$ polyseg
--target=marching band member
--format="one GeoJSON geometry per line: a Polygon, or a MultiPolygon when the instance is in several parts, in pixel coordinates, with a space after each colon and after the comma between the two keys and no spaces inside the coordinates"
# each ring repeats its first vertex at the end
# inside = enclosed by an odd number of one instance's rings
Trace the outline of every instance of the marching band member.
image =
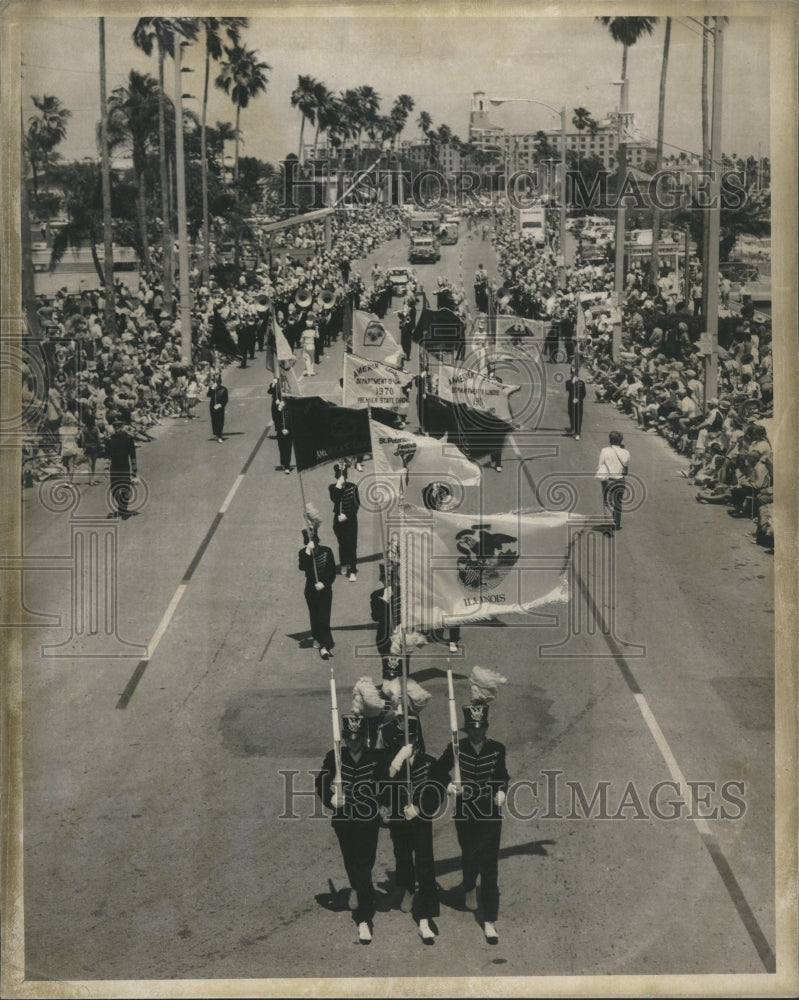
{"type": "Polygon", "coordinates": [[[499,908],[498,859],[502,825],[502,806],[505,800],[509,777],[505,764],[506,751],[503,743],[487,738],[489,703],[495,697],[497,686],[507,680],[491,669],[475,666],[470,675],[472,700],[463,707],[465,738],[460,740],[458,753],[461,781],[455,784],[450,778],[455,765],[455,753],[452,741],[448,744],[436,766],[437,773],[447,775],[448,791],[455,796],[455,828],[462,856],[462,881],[458,889],[464,896],[467,909],[477,909],[476,884],[479,874],[485,938],[491,945],[498,942],[496,923],[499,908]]]}

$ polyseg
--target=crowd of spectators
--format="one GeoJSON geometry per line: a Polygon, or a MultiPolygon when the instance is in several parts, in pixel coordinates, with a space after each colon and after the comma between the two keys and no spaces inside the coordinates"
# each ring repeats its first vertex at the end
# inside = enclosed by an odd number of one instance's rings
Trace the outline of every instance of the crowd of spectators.
{"type": "MultiPolygon", "coordinates": [[[[613,359],[613,311],[610,304],[615,272],[611,260],[584,264],[579,251],[565,273],[565,288],[559,288],[556,239],[550,230],[549,246],[539,250],[531,237],[520,237],[507,225],[496,230],[494,237],[503,283],[510,298],[503,310],[550,323],[554,330],[577,330],[577,355],[589,380],[593,381],[597,402],[611,404],[635,420],[642,431],[660,435],[689,462],[682,473],[698,487],[697,501],[727,505],[731,515],[751,518],[756,522],[755,537],[762,544],[773,546],[772,448],[768,438],[768,422],[773,412],[773,375],[770,324],[750,308],[735,316],[730,312],[724,322],[734,327],[726,347],[719,347],[717,394],[704,403],[704,356],[699,349],[698,332],[702,325],[694,295],[680,296],[681,286],[675,275],[665,275],[653,286],[638,267],[628,274],[624,306],[621,312],[621,349],[613,359]]],[[[695,273],[687,287],[696,288],[702,275],[695,273]]]]}
{"type": "Polygon", "coordinates": [[[236,359],[246,364],[247,353],[265,345],[253,332],[263,320],[263,303],[267,299],[278,322],[296,342],[309,319],[325,332],[319,339],[319,351],[339,332],[343,301],[352,292],[356,305],[367,284],[351,267],[384,241],[397,235],[399,211],[377,207],[333,216],[332,248],[325,250],[323,223],[301,223],[296,239],[313,245],[314,254],[294,259],[290,246],[272,254],[270,262],[264,261],[230,288],[211,280],[202,285],[198,264],[192,266],[192,362],[184,363],[181,351],[181,325],[176,301],[170,313],[166,311],[156,248],[152,254],[154,269],[141,275],[135,288],[115,281],[115,336],[105,330],[105,301],[102,291],[70,296],[64,288],[49,301],[40,299],[39,318],[43,336],[23,371],[23,404],[28,430],[23,446],[23,486],[57,475],[71,476],[84,459],[91,479],[117,416],[137,441],[153,440],[151,430],[166,418],[194,418],[197,403],[205,397],[213,375],[236,359]],[[226,338],[215,336],[215,320],[222,320],[226,338]],[[322,292],[332,293],[333,304],[323,302],[322,292]],[[296,304],[310,297],[307,308],[296,304]]]}

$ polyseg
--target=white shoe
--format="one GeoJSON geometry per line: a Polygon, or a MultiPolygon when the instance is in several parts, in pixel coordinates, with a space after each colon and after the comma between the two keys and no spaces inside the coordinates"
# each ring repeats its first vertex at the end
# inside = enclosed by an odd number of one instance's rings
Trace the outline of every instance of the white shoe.
{"type": "Polygon", "coordinates": [[[484,932],[487,942],[491,944],[495,944],[498,943],[498,932],[493,922],[485,921],[484,926],[484,932]]]}
{"type": "Polygon", "coordinates": [[[428,920],[423,918],[419,922],[419,933],[423,941],[427,945],[431,945],[435,943],[435,935],[429,925],[428,920]]]}
{"type": "Polygon", "coordinates": [[[473,888],[465,893],[464,898],[464,903],[467,909],[474,911],[477,909],[477,904],[476,889],[473,888]]]}
{"type": "Polygon", "coordinates": [[[346,566],[342,565],[340,569],[340,572],[342,576],[346,576],[347,574],[347,570],[346,566]]]}
{"type": "Polygon", "coordinates": [[[502,472],[502,468],[501,465],[496,465],[495,467],[497,472],[500,473],[502,472]]]}
{"type": "Polygon", "coordinates": [[[369,927],[367,921],[361,921],[358,926],[358,933],[359,939],[362,944],[369,944],[372,940],[372,935],[369,927]]]}
{"type": "Polygon", "coordinates": [[[320,655],[323,660],[329,660],[332,654],[325,647],[321,647],[319,651],[320,655]]]}
{"type": "Polygon", "coordinates": [[[312,644],[312,648],[316,649],[320,649],[321,645],[319,641],[315,640],[313,640],[312,644]]]}
{"type": "Polygon", "coordinates": [[[350,573],[348,578],[350,583],[351,582],[356,582],[357,578],[357,577],[356,573],[350,573]]]}
{"type": "Polygon", "coordinates": [[[454,654],[459,652],[459,648],[457,643],[451,641],[449,644],[449,652],[454,654]]]}
{"type": "Polygon", "coordinates": [[[576,434],[574,439],[579,441],[580,439],[580,435],[578,434],[576,434]]]}

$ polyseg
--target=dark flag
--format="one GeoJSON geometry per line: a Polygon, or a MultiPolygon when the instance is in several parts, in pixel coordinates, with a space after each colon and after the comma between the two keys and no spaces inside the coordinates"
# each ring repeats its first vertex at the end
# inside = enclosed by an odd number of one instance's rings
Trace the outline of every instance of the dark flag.
{"type": "MultiPolygon", "coordinates": [[[[369,410],[344,407],[329,402],[317,396],[309,397],[285,396],[289,426],[292,434],[295,458],[298,472],[341,458],[371,453],[371,440],[369,426],[369,410]]],[[[372,418],[391,425],[396,421],[396,414],[382,409],[372,409],[372,418]]]]}
{"type": "Polygon", "coordinates": [[[221,353],[238,358],[241,352],[238,345],[231,336],[225,323],[219,312],[215,309],[212,317],[211,334],[211,344],[213,348],[221,353]]]}
{"type": "Polygon", "coordinates": [[[422,345],[424,349],[439,356],[445,353],[451,353],[456,359],[463,356],[465,345],[465,325],[459,316],[451,310],[446,308],[435,310],[430,309],[425,294],[422,310],[412,336],[414,341],[422,345]]]}
{"type": "Polygon", "coordinates": [[[425,431],[433,437],[440,437],[447,433],[448,440],[454,444],[470,459],[501,450],[507,436],[513,429],[513,425],[482,410],[449,401],[431,393],[426,393],[424,399],[424,409],[423,414],[425,431]]]}

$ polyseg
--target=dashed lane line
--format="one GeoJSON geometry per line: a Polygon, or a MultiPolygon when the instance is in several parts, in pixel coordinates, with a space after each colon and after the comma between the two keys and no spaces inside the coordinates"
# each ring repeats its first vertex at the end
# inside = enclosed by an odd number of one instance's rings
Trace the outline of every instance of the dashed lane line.
{"type": "Polygon", "coordinates": [[[267,436],[266,428],[259,438],[219,509],[196,551],[148,645],[146,657],[139,661],[115,707],[121,711],[127,708],[163,636],[167,630],[187,588],[211,540],[236,494],[246,474],[267,436]]]}

